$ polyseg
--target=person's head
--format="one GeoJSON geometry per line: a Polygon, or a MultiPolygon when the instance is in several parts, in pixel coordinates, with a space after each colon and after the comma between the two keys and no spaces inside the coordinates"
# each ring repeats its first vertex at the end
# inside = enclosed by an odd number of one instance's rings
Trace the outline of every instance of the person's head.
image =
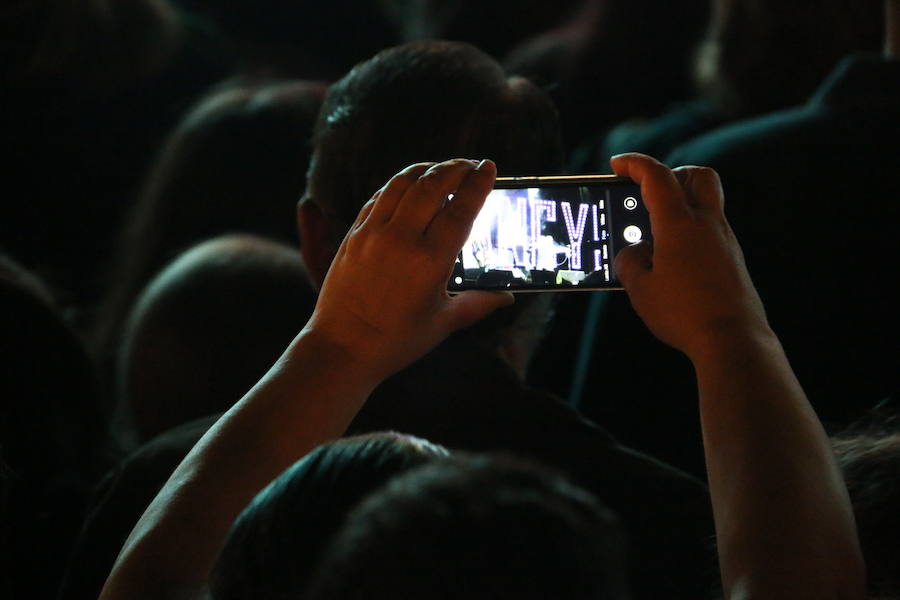
{"type": "Polygon", "coordinates": [[[703,93],[718,104],[724,112],[738,116],[756,114],[804,102],[841,58],[852,52],[879,52],[883,42],[883,10],[881,0],[797,0],[790,2],[775,0],[716,0],[707,36],[698,53],[695,68],[697,83],[703,93]]]}
{"type": "Polygon", "coordinates": [[[547,96],[522,78],[508,78],[497,61],[472,46],[460,43],[431,41],[410,43],[383,51],[359,65],[329,88],[314,130],[314,152],[308,176],[307,196],[333,224],[334,242],[339,242],[365,201],[394,174],[411,163],[456,158],[491,158],[498,165],[499,175],[559,173],[563,160],[557,113],[547,96]]]}
{"type": "Polygon", "coordinates": [[[257,598],[261,600],[297,597],[313,577],[315,564],[330,539],[340,528],[348,512],[373,490],[383,485],[391,478],[412,468],[447,455],[447,451],[424,440],[396,433],[376,433],[342,440],[321,446],[294,464],[259,494],[236,520],[218,558],[210,580],[211,595],[214,600],[257,598]]]}
{"type": "MultiPolygon", "coordinates": [[[[363,204],[396,173],[409,164],[454,158],[493,159],[501,175],[535,175],[560,173],[563,161],[559,124],[555,108],[547,96],[523,78],[508,78],[496,61],[470,45],[448,42],[415,42],[385,50],[355,68],[329,89],[317,122],[305,197],[297,209],[302,252],[315,285],[320,285],[338,245],[363,204]]],[[[501,311],[493,317],[507,326],[518,309],[501,311]]]]}
{"type": "Polygon", "coordinates": [[[874,597],[900,597],[900,561],[896,560],[900,552],[900,469],[900,415],[876,411],[865,418],[865,423],[854,425],[847,431],[833,438],[832,443],[851,499],[859,537],[867,568],[867,584],[870,595],[874,597]]]}
{"type": "Polygon", "coordinates": [[[557,475],[536,466],[488,456],[461,456],[430,463],[395,478],[370,496],[351,513],[316,567],[317,577],[306,596],[307,600],[336,600],[422,597],[436,600],[462,598],[564,598],[602,600],[620,600],[626,597],[623,572],[624,542],[616,518],[587,493],[557,475]]]}
{"type": "Polygon", "coordinates": [[[149,283],[137,300],[127,322],[117,362],[117,422],[126,442],[142,442],[165,430],[197,418],[226,410],[244,395],[278,358],[311,314],[315,299],[299,255],[295,248],[252,236],[228,236],[204,242],[182,254],[149,283]]]}
{"type": "Polygon", "coordinates": [[[107,430],[100,409],[99,382],[82,342],[65,320],[50,291],[40,279],[9,258],[0,253],[0,329],[2,336],[0,359],[4,370],[0,382],[0,443],[4,460],[10,469],[12,478],[41,485],[57,476],[74,477],[108,465],[90,465],[103,453],[107,430]]]}
{"type": "Polygon", "coordinates": [[[98,397],[100,387],[84,346],[66,322],[43,283],[15,262],[0,254],[0,412],[0,557],[0,594],[4,597],[52,597],[62,575],[64,564],[81,523],[91,488],[112,463],[112,453],[98,397]]]}
{"type": "Polygon", "coordinates": [[[288,81],[249,87],[237,87],[216,91],[199,101],[170,135],[139,191],[137,201],[125,223],[97,335],[101,353],[107,355],[118,342],[121,324],[141,288],[167,263],[190,246],[214,236],[235,233],[254,234],[295,245],[294,207],[303,190],[313,124],[324,93],[324,85],[302,81],[288,81]]]}
{"type": "Polygon", "coordinates": [[[588,0],[560,27],[543,31],[520,44],[504,57],[503,63],[510,72],[527,77],[548,91],[560,108],[566,145],[570,149],[589,142],[616,123],[628,119],[652,117],[674,104],[690,98],[694,91],[690,78],[690,64],[694,49],[701,39],[709,10],[708,0],[682,0],[678,2],[660,2],[656,0],[588,0]]]}
{"type": "Polygon", "coordinates": [[[310,141],[315,119],[325,92],[324,84],[305,81],[282,81],[247,87],[229,87],[211,93],[190,110],[165,143],[155,164],[146,177],[135,208],[128,222],[125,239],[130,241],[129,251],[142,257],[145,264],[135,265],[147,276],[178,252],[203,239],[226,233],[252,233],[294,244],[293,208],[302,191],[311,148],[310,141]]]}

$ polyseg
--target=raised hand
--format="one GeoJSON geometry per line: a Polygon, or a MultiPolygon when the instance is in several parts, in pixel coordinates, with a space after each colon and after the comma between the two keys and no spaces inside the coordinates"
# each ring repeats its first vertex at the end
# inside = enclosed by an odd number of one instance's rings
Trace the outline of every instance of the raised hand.
{"type": "Polygon", "coordinates": [[[718,175],[709,168],[689,166],[672,170],[650,157],[639,154],[626,154],[613,157],[611,164],[617,174],[631,178],[639,184],[650,215],[654,243],[644,241],[619,251],[614,267],[637,313],[659,339],[691,356],[702,349],[707,342],[718,341],[720,337],[768,330],[763,306],[747,272],[740,247],[724,215],[724,196],[718,175]]]}
{"type": "Polygon", "coordinates": [[[364,368],[377,377],[385,377],[414,361],[456,330],[471,325],[497,308],[512,303],[512,295],[508,293],[468,291],[451,297],[445,289],[456,257],[496,177],[496,166],[491,162],[457,159],[439,163],[422,163],[410,166],[396,175],[366,203],[338,250],[323,284],[315,311],[306,329],[336,347],[360,368],[364,368]]]}
{"type": "Polygon", "coordinates": [[[654,244],[641,243],[620,251],[615,267],[636,311],[658,338],[688,354],[697,375],[701,422],[723,584],[726,598],[815,599],[858,599],[864,596],[865,574],[849,500],[827,438],[792,371],[778,339],[768,325],[761,302],[751,282],[740,249],[723,213],[723,192],[717,174],[708,168],[686,167],[672,170],[645,155],[627,154],[612,158],[615,173],[638,181],[650,214],[654,244]]]}

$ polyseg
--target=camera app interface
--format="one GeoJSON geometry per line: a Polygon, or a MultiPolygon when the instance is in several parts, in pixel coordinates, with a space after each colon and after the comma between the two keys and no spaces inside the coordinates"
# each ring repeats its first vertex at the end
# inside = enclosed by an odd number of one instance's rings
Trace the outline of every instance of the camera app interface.
{"type": "Polygon", "coordinates": [[[649,234],[648,219],[636,184],[629,182],[614,182],[603,185],[567,185],[493,190],[473,226],[471,233],[458,258],[448,286],[450,290],[479,289],[531,290],[618,288],[612,264],[616,249],[638,241],[649,234]]]}

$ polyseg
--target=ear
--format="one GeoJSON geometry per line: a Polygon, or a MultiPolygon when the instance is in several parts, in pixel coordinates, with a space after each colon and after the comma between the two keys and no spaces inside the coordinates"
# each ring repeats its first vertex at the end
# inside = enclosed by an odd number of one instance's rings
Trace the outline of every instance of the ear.
{"type": "Polygon", "coordinates": [[[308,197],[303,197],[297,204],[297,223],[300,242],[300,251],[312,284],[317,291],[321,288],[336,251],[334,245],[330,223],[318,205],[308,197]]]}

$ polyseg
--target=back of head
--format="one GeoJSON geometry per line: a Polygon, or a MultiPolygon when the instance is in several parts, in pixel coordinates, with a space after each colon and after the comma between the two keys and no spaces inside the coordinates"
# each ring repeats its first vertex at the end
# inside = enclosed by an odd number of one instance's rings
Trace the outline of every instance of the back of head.
{"type": "Polygon", "coordinates": [[[318,575],[306,597],[313,600],[327,599],[433,598],[439,600],[461,598],[522,598],[625,599],[622,562],[624,548],[616,519],[588,494],[555,475],[533,466],[491,457],[459,457],[426,465],[396,478],[354,510],[324,556],[316,571],[318,575]]]}
{"type": "Polygon", "coordinates": [[[874,597],[900,597],[900,562],[897,558],[900,553],[900,465],[900,414],[887,412],[882,408],[874,411],[865,418],[865,423],[857,424],[833,439],[833,446],[847,486],[854,512],[858,532],[867,568],[867,582],[869,594],[874,597]]]}
{"type": "MultiPolygon", "coordinates": [[[[320,112],[314,135],[314,151],[308,176],[306,195],[319,207],[330,222],[334,250],[365,201],[398,171],[413,163],[454,158],[493,159],[501,175],[536,175],[560,173],[564,162],[558,114],[549,97],[524,78],[507,78],[501,66],[492,58],[469,44],[422,40],[387,49],[360,64],[330,88],[320,112]]],[[[514,306],[498,311],[479,324],[478,331],[488,346],[533,345],[537,327],[516,322],[528,306],[543,314],[549,312],[550,295],[537,294],[518,300],[514,306]]],[[[547,318],[539,317],[531,320],[543,326],[547,318]]]]}
{"type": "Polygon", "coordinates": [[[122,250],[138,256],[127,265],[138,270],[146,277],[172,256],[192,244],[215,235],[240,232],[262,235],[293,244],[296,240],[293,224],[294,205],[301,194],[310,151],[309,139],[324,92],[323,84],[304,81],[283,81],[245,87],[241,86],[215,91],[196,104],[169,137],[156,163],[147,176],[125,233],[129,246],[122,250]]]}
{"type": "Polygon", "coordinates": [[[366,200],[394,174],[411,163],[460,157],[476,159],[489,158],[496,162],[501,175],[558,173],[562,167],[562,148],[557,113],[548,97],[524,79],[508,79],[498,63],[475,47],[458,42],[413,42],[386,50],[357,66],[330,88],[319,116],[314,139],[315,149],[309,175],[307,193],[337,225],[336,238],[341,238],[366,200]]]}
{"type": "Polygon", "coordinates": [[[85,349],[66,323],[41,282],[12,261],[0,255],[0,427],[0,557],[0,597],[50,597],[55,593],[68,552],[78,531],[91,487],[110,464],[105,423],[99,407],[97,382],[85,349]]]}
{"type": "Polygon", "coordinates": [[[296,463],[259,494],[237,519],[219,556],[210,581],[211,596],[216,600],[273,599],[297,597],[308,584],[318,557],[350,511],[362,498],[397,474],[446,454],[444,449],[419,439],[394,433],[378,433],[342,440],[321,446],[296,463]]]}
{"type": "Polygon", "coordinates": [[[805,102],[819,84],[843,56],[855,52],[877,52],[881,49],[883,33],[883,10],[881,0],[795,0],[788,2],[777,0],[717,0],[706,40],[700,49],[696,66],[696,76],[701,90],[727,113],[736,116],[749,116],[805,102]]]}
{"type": "Polygon", "coordinates": [[[302,192],[310,150],[309,139],[324,89],[321,84],[302,81],[290,81],[215,91],[198,102],[169,137],[156,163],[148,174],[123,232],[113,278],[114,282],[99,327],[100,343],[106,353],[118,340],[119,328],[135,297],[148,280],[176,255],[194,244],[214,236],[232,233],[251,233],[295,245],[294,207],[302,192]]]}
{"type": "Polygon", "coordinates": [[[673,104],[689,98],[694,92],[690,77],[691,60],[695,48],[702,36],[708,13],[708,0],[682,0],[678,2],[660,2],[656,0],[586,0],[563,26],[540,34],[517,46],[504,58],[503,63],[511,72],[525,76],[550,91],[560,110],[567,147],[572,148],[589,141],[618,121],[653,116],[673,104]],[[678,21],[677,29],[670,26],[678,21]]]}
{"type": "Polygon", "coordinates": [[[141,442],[182,423],[226,410],[244,395],[271,366],[310,316],[316,299],[296,249],[253,236],[226,236],[205,242],[184,253],[152,280],[138,299],[127,323],[117,366],[119,425],[130,430],[131,442],[141,442]]]}
{"type": "Polygon", "coordinates": [[[106,429],[100,410],[99,387],[93,367],[81,341],[65,321],[50,292],[39,279],[5,256],[0,255],[0,361],[4,369],[0,382],[0,442],[5,460],[19,478],[39,485],[50,484],[56,476],[70,478],[98,469],[93,475],[100,475],[108,465],[88,464],[103,455],[106,429]]]}

